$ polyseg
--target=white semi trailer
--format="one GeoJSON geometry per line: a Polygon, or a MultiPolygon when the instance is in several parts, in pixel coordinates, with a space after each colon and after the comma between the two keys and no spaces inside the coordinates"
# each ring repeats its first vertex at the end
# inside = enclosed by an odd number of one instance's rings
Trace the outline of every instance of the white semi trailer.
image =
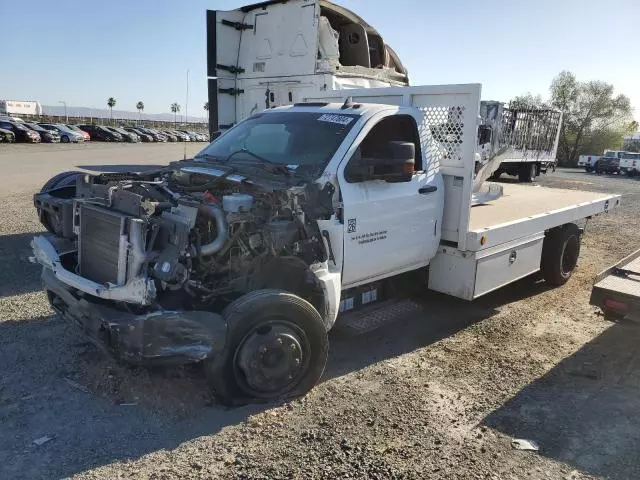
{"type": "MultiPolygon", "coordinates": [[[[409,85],[408,72],[393,49],[386,44],[378,31],[355,13],[325,0],[292,0],[287,2],[268,1],[229,11],[207,11],[210,134],[212,138],[249,116],[267,109],[291,104],[332,91],[356,88],[373,88],[409,85]]],[[[493,101],[481,103],[476,170],[483,169],[483,179],[491,176],[495,179],[504,173],[516,176],[523,182],[529,182],[556,165],[556,154],[562,118],[559,111],[493,101]]]]}

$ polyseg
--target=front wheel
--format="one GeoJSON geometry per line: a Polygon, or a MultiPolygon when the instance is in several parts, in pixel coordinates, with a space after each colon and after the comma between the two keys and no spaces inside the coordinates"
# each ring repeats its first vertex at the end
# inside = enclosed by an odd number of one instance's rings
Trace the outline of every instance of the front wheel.
{"type": "Polygon", "coordinates": [[[585,169],[585,170],[587,173],[591,173],[593,170],[594,169],[590,166],[586,166],[585,169]]]}
{"type": "Polygon", "coordinates": [[[61,137],[61,142],[64,143],[68,143],[70,142],[70,138],[66,135],[65,135],[61,137]]]}
{"type": "Polygon", "coordinates": [[[581,242],[581,235],[580,230],[576,224],[566,224],[560,227],[557,227],[548,231],[543,242],[541,262],[541,271],[544,278],[547,283],[553,286],[560,286],[565,284],[570,278],[577,264],[580,252],[581,242]]]}
{"type": "Polygon", "coordinates": [[[324,370],[328,355],[328,336],[321,316],[311,304],[297,296],[280,290],[259,290],[240,297],[226,308],[223,314],[227,323],[227,344],[224,352],[217,358],[207,361],[205,370],[209,384],[220,401],[228,405],[239,405],[254,402],[264,402],[304,395],[318,382],[324,370]]]}

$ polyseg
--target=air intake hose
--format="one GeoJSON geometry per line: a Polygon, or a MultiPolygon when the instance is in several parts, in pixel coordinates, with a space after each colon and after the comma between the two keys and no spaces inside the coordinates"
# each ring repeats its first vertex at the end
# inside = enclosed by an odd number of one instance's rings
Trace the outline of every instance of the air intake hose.
{"type": "MultiPolygon", "coordinates": [[[[201,246],[198,253],[202,256],[210,256],[220,251],[228,240],[228,228],[225,218],[225,214],[219,207],[208,205],[201,205],[198,212],[215,220],[216,226],[217,236],[213,242],[201,246]]],[[[195,248],[192,251],[192,255],[197,255],[195,248]]]]}

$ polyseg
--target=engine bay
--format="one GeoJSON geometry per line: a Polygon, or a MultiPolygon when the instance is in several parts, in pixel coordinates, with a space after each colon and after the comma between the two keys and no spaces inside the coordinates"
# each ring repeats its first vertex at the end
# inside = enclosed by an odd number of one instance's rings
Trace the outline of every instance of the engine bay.
{"type": "MultiPolygon", "coordinates": [[[[223,171],[179,162],[171,167],[150,173],[105,173],[97,175],[77,175],[74,197],[60,200],[73,208],[58,209],[66,217],[54,222],[54,233],[72,242],[76,249],[64,256],[65,268],[94,282],[106,285],[123,286],[141,279],[151,280],[155,285],[154,306],[165,309],[200,309],[225,304],[244,293],[260,288],[296,288],[295,283],[311,282],[303,274],[311,264],[328,261],[327,250],[316,220],[329,217],[334,213],[332,203],[334,188],[329,182],[322,189],[315,183],[290,186],[262,180],[254,181],[223,171]],[[72,223],[72,228],[55,227],[72,223]]],[[[151,305],[141,301],[140,305],[151,305]]]]}

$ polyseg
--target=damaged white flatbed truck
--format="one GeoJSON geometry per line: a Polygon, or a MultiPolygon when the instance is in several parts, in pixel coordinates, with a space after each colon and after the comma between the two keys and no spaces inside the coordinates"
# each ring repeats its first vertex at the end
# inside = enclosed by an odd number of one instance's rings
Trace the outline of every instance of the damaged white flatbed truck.
{"type": "Polygon", "coordinates": [[[547,281],[556,287],[567,282],[578,260],[582,228],[588,218],[619,206],[619,196],[518,185],[477,184],[484,177],[475,171],[481,85],[471,84],[352,90],[350,100],[332,104],[320,99],[257,113],[224,133],[193,159],[177,162],[155,172],[90,175],[71,171],[53,178],[34,199],[36,208],[49,233],[33,238],[33,259],[43,265],[42,279],[52,307],[62,316],[80,325],[89,336],[123,361],[138,364],[203,362],[213,390],[224,402],[235,403],[270,400],[303,394],[319,381],[328,357],[328,331],[336,324],[354,324],[356,329],[407,311],[407,300],[396,294],[409,286],[425,286],[469,301],[540,270],[547,281]]]}

